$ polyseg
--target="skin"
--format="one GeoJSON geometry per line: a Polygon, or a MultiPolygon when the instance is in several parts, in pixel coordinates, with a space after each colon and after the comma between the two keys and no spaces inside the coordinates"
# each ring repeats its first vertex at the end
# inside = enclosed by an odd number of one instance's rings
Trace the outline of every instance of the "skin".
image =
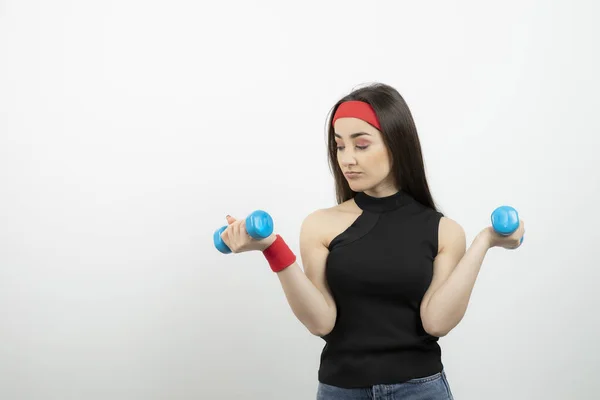
{"type": "Polygon", "coordinates": [[[394,194],[399,190],[394,181],[391,171],[391,158],[387,147],[380,132],[374,127],[360,119],[352,118],[342,118],[337,120],[334,126],[337,149],[337,160],[342,172],[357,172],[361,174],[356,178],[347,178],[350,188],[356,192],[363,192],[374,197],[383,197],[394,194]]]}
{"type": "MultiPolygon", "coordinates": [[[[439,240],[438,254],[435,259],[432,281],[421,303],[420,313],[424,329],[431,335],[439,337],[447,335],[462,319],[465,315],[476,279],[488,250],[494,247],[513,249],[519,248],[521,238],[524,234],[524,220],[512,235],[506,237],[496,234],[490,225],[479,232],[467,250],[466,246],[465,233],[461,225],[449,218],[442,217],[438,228],[439,240]]],[[[295,262],[277,274],[289,304],[296,317],[315,335],[324,336],[334,328],[337,313],[335,303],[325,277],[325,265],[331,240],[350,226],[362,212],[353,199],[333,207],[316,210],[307,216],[303,221],[300,234],[300,254],[304,270],[295,262]]],[[[353,118],[341,118],[335,122],[336,142],[338,147],[337,160],[342,172],[360,172],[359,176],[353,179],[347,178],[350,188],[356,192],[363,192],[374,197],[382,197],[392,195],[400,189],[395,183],[391,171],[391,157],[380,131],[366,122],[353,118]]],[[[254,240],[245,231],[245,221],[226,216],[229,226],[222,234],[223,241],[236,253],[248,251],[263,251],[275,241],[275,234],[263,240],[254,240]]]]}

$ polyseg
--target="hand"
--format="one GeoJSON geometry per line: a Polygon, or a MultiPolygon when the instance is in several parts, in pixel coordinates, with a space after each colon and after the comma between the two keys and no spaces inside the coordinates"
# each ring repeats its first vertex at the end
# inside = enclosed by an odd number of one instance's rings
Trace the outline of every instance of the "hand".
{"type": "Polygon", "coordinates": [[[521,246],[521,239],[524,235],[525,231],[524,222],[525,221],[521,220],[519,226],[511,235],[507,236],[501,235],[496,232],[495,231],[492,226],[490,226],[484,229],[481,234],[485,236],[489,243],[489,247],[500,247],[508,249],[515,249],[521,246]]]}
{"type": "Polygon", "coordinates": [[[226,245],[231,249],[232,253],[239,253],[256,250],[263,251],[267,248],[274,242],[276,238],[275,234],[272,234],[267,238],[259,240],[254,239],[247,233],[245,219],[239,220],[239,221],[228,215],[227,220],[229,226],[221,233],[221,237],[226,245]]]}

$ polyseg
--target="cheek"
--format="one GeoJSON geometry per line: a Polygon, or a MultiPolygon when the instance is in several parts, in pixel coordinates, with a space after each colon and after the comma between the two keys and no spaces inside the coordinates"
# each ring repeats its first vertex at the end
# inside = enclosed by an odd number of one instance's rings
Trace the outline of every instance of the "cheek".
{"type": "Polygon", "coordinates": [[[365,153],[363,158],[364,162],[368,164],[372,168],[380,169],[382,168],[386,168],[388,164],[388,158],[384,151],[372,151],[365,153]]]}
{"type": "Polygon", "coordinates": [[[374,175],[382,177],[386,176],[390,170],[390,160],[385,152],[378,152],[375,154],[370,154],[367,159],[364,160],[364,165],[365,163],[367,169],[374,175]]]}

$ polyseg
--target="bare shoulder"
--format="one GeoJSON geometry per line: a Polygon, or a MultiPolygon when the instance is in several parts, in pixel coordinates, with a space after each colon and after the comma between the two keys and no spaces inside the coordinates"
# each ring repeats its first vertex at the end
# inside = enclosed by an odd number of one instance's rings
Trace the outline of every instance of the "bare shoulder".
{"type": "Polygon", "coordinates": [[[441,252],[448,249],[456,249],[460,251],[460,249],[465,247],[466,237],[464,229],[458,222],[451,218],[443,216],[440,220],[438,231],[439,241],[438,239],[439,251],[441,252]]]}
{"type": "Polygon", "coordinates": [[[317,237],[320,243],[327,248],[333,239],[350,226],[362,212],[352,199],[335,206],[316,210],[308,215],[304,220],[302,230],[308,234],[317,237]]]}
{"type": "Polygon", "coordinates": [[[315,242],[324,243],[322,235],[322,227],[326,224],[325,220],[328,216],[327,209],[317,209],[309,214],[305,217],[302,223],[300,232],[301,242],[311,241],[315,242]]]}

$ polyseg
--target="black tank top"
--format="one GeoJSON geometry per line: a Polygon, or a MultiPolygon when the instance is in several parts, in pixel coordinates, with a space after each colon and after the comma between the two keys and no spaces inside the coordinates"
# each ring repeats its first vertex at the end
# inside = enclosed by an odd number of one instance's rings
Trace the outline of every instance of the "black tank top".
{"type": "Polygon", "coordinates": [[[443,369],[438,338],[425,333],[420,316],[420,304],[433,276],[433,262],[438,250],[438,225],[443,214],[421,204],[402,189],[394,195],[378,198],[359,192],[354,199],[363,212],[353,224],[331,241],[326,266],[326,278],[337,307],[336,325],[331,332],[323,337],[326,343],[322,353],[318,376],[320,382],[344,388],[367,387],[378,384],[392,384],[435,374],[443,369]]]}

